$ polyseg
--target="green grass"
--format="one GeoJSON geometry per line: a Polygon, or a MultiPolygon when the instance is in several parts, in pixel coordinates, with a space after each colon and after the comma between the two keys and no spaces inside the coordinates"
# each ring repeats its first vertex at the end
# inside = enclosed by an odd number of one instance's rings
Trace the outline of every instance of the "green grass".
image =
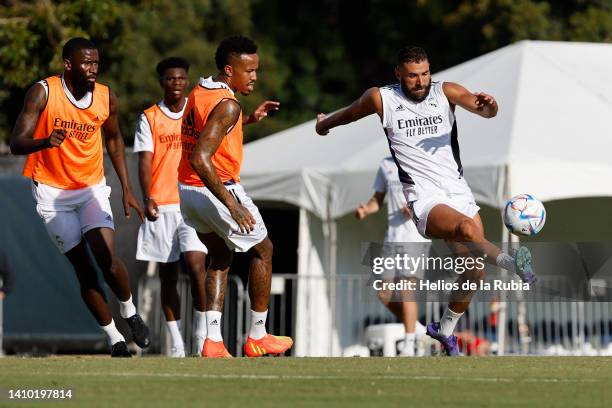
{"type": "MultiPolygon", "coordinates": [[[[612,358],[594,357],[543,357],[431,358],[410,359],[402,358],[278,358],[222,360],[147,358],[134,358],[130,360],[112,360],[106,357],[72,356],[43,358],[0,358],[0,388],[3,394],[10,388],[70,388],[74,390],[74,400],[63,404],[69,406],[120,406],[124,407],[185,406],[203,407],[238,406],[245,408],[264,406],[329,406],[424,407],[427,403],[431,407],[607,407],[612,406],[612,358]]],[[[3,406],[40,406],[39,402],[27,404],[8,402],[5,396],[0,401],[3,406]]]]}

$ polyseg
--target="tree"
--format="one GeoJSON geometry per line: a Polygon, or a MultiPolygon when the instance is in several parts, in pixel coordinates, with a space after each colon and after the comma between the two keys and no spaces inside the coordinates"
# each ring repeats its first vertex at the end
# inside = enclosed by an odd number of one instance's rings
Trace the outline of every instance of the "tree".
{"type": "Polygon", "coordinates": [[[32,2],[18,1],[4,1],[0,10],[0,103],[3,108],[0,114],[0,141],[7,139],[15,119],[20,110],[25,91],[36,81],[62,70],[61,49],[66,40],[75,36],[106,39],[119,27],[121,8],[117,2],[112,0],[88,0],[55,2],[46,0],[32,2]]]}
{"type": "Polygon", "coordinates": [[[392,72],[397,49],[409,43],[423,46],[427,50],[435,72],[519,40],[612,41],[612,3],[608,0],[460,0],[453,2],[441,0],[316,0],[309,2],[290,2],[283,0],[143,0],[123,1],[112,0],[0,1],[0,18],[0,141],[6,139],[17,115],[25,92],[32,83],[62,69],[61,48],[66,40],[77,35],[92,39],[101,51],[100,81],[109,84],[120,98],[120,120],[123,133],[130,144],[138,113],[158,100],[161,94],[154,67],[161,58],[174,55],[185,57],[191,62],[190,78],[193,86],[199,76],[215,74],[214,51],[219,41],[229,35],[249,35],[258,43],[261,60],[259,79],[254,95],[239,99],[247,112],[264,99],[275,99],[281,101],[281,110],[270,120],[245,128],[245,139],[251,140],[313,118],[318,111],[329,112],[353,100],[367,87],[381,85],[394,80],[392,72]]]}

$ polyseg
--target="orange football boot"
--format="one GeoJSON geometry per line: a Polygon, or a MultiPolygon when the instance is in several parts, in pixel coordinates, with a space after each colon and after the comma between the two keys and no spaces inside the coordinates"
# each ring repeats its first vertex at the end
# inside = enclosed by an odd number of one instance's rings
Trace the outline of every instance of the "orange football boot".
{"type": "Polygon", "coordinates": [[[224,345],[223,341],[216,342],[206,337],[202,351],[202,357],[209,358],[233,358],[233,356],[229,353],[224,345]]]}
{"type": "Polygon", "coordinates": [[[256,340],[248,337],[244,346],[244,352],[247,357],[259,357],[267,355],[273,355],[282,354],[293,346],[293,341],[290,337],[280,336],[275,336],[267,333],[263,338],[256,340]]]}

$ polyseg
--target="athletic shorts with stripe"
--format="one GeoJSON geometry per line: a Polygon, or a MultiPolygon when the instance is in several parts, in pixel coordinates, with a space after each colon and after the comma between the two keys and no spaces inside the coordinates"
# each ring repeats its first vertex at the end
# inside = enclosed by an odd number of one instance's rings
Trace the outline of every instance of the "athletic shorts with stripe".
{"type": "Polygon", "coordinates": [[[228,208],[222,203],[205,187],[192,186],[179,183],[179,190],[181,211],[186,224],[196,229],[199,233],[203,234],[214,232],[225,241],[229,248],[238,252],[245,252],[265,239],[267,235],[267,229],[259,211],[251,199],[245,192],[243,187],[239,184],[226,185],[226,189],[252,214],[256,221],[253,231],[246,233],[240,232],[238,225],[231,216],[228,208]]]}

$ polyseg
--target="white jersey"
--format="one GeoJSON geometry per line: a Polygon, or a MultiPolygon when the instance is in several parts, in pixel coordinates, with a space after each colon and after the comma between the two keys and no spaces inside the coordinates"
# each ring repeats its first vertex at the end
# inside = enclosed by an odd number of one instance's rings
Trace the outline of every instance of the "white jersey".
{"type": "Polygon", "coordinates": [[[407,205],[405,197],[403,193],[403,186],[399,179],[398,169],[391,157],[386,157],[381,162],[378,169],[374,184],[374,189],[376,192],[385,193],[387,198],[388,222],[387,230],[385,236],[385,242],[428,242],[429,240],[422,237],[412,219],[403,212],[403,208],[407,205]]]}
{"type": "Polygon", "coordinates": [[[392,156],[398,168],[400,180],[404,186],[404,191],[408,200],[413,201],[435,192],[442,192],[450,195],[471,193],[468,185],[463,176],[463,169],[460,161],[455,116],[443,91],[441,82],[432,82],[428,96],[422,102],[415,102],[405,96],[399,83],[379,88],[383,105],[383,115],[382,124],[388,140],[392,156]]]}

